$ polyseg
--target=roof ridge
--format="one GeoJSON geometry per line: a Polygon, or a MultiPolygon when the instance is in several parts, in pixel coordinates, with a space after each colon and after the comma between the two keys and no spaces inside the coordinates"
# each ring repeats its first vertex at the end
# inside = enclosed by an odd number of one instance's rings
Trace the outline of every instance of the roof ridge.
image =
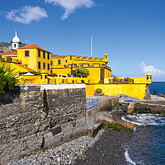
{"type": "Polygon", "coordinates": [[[32,43],[32,44],[27,45],[19,48],[17,49],[39,49],[50,53],[50,52],[44,49],[37,45],[32,43]]]}
{"type": "Polygon", "coordinates": [[[15,64],[23,68],[28,70],[29,71],[34,72],[38,72],[28,67],[23,66],[22,64],[14,63],[15,64]]]}

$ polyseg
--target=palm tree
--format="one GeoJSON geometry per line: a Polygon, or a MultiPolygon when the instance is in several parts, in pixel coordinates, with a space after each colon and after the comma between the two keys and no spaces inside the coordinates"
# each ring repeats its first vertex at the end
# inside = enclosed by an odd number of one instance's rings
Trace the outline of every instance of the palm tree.
{"type": "Polygon", "coordinates": [[[14,87],[18,82],[18,76],[16,76],[18,72],[16,72],[16,68],[11,68],[9,64],[8,66],[5,62],[1,62],[0,60],[0,93],[5,93],[6,91],[10,91],[14,89],[14,87]]]}

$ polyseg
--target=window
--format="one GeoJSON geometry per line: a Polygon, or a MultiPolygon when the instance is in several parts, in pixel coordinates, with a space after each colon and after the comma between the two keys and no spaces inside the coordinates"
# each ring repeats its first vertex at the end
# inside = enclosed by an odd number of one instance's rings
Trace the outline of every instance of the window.
{"type": "Polygon", "coordinates": [[[61,63],[61,60],[58,60],[58,65],[62,64],[61,63]]]}
{"type": "Polygon", "coordinates": [[[47,57],[48,61],[50,57],[49,54],[50,53],[47,53],[47,57]]]}
{"type": "Polygon", "coordinates": [[[40,50],[38,50],[38,57],[40,57],[40,50]]]}
{"type": "Polygon", "coordinates": [[[42,63],[38,62],[38,69],[41,69],[41,64],[42,63]]]}
{"type": "Polygon", "coordinates": [[[47,79],[47,75],[45,75],[45,79],[47,79]]]}
{"type": "Polygon", "coordinates": [[[45,52],[43,52],[43,57],[45,60],[45,52]]]}
{"type": "Polygon", "coordinates": [[[53,66],[53,61],[51,61],[51,66],[53,66]]]}
{"type": "Polygon", "coordinates": [[[68,63],[68,60],[66,60],[66,63],[68,63]]]}
{"type": "Polygon", "coordinates": [[[50,66],[51,65],[47,64],[47,69],[50,70],[50,66]]]}
{"type": "Polygon", "coordinates": [[[25,51],[25,57],[29,57],[29,51],[25,51]]]}
{"type": "Polygon", "coordinates": [[[46,69],[45,63],[43,63],[43,69],[46,69]]]}
{"type": "Polygon", "coordinates": [[[16,44],[14,44],[14,48],[16,48],[16,44]]]}

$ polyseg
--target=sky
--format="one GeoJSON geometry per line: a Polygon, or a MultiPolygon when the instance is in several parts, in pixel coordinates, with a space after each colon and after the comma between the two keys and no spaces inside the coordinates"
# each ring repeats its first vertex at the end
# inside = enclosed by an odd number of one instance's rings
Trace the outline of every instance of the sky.
{"type": "Polygon", "coordinates": [[[112,74],[122,77],[144,77],[149,71],[152,75],[152,81],[165,81],[165,0],[0,0],[0,42],[10,42],[14,36],[16,30],[22,43],[30,44],[33,43],[57,55],[62,55],[91,56],[91,38],[92,36],[93,57],[103,58],[104,54],[108,52],[109,58],[108,66],[112,68],[112,74]]]}

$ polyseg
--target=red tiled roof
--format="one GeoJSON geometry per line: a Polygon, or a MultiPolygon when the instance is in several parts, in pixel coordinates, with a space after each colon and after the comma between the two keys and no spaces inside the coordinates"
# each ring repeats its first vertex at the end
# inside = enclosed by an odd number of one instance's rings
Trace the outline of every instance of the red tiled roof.
{"type": "Polygon", "coordinates": [[[17,52],[3,52],[1,53],[0,54],[1,55],[17,55],[17,52]]]}
{"type": "Polygon", "coordinates": [[[33,44],[29,44],[31,45],[27,45],[23,47],[17,48],[20,49],[37,49],[45,51],[50,53],[50,52],[42,48],[37,45],[33,44]]]}
{"type": "Polygon", "coordinates": [[[4,51],[11,50],[10,48],[6,48],[8,49],[4,49],[4,51]]]}
{"type": "Polygon", "coordinates": [[[56,58],[63,58],[71,56],[75,56],[73,55],[55,55],[51,57],[56,58]]]}
{"type": "Polygon", "coordinates": [[[15,62],[16,65],[25,69],[29,71],[30,72],[37,72],[35,71],[34,70],[24,66],[20,64],[16,64],[15,62]]]}

